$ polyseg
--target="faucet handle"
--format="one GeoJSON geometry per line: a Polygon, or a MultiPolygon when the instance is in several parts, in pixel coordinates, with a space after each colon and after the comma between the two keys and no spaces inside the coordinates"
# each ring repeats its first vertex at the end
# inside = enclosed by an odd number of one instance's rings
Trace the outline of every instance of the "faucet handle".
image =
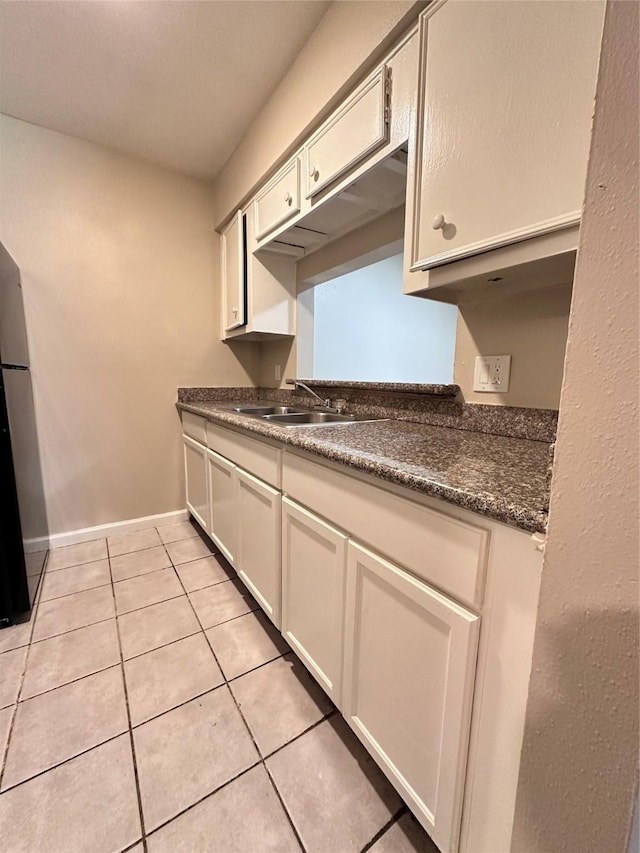
{"type": "Polygon", "coordinates": [[[333,406],[338,414],[342,414],[348,402],[344,399],[335,399],[333,406]]]}

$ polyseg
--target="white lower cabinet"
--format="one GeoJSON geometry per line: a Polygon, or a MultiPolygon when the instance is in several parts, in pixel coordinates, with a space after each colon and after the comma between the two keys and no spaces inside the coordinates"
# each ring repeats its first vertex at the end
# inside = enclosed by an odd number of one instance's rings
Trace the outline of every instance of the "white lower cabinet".
{"type": "Polygon", "coordinates": [[[348,546],[343,699],[342,710],[345,718],[391,780],[443,853],[457,850],[468,743],[478,635],[479,617],[374,553],[351,542],[348,546]]]}
{"type": "Polygon", "coordinates": [[[336,705],[341,705],[341,686],[347,537],[342,533],[302,507],[283,497],[282,502],[282,633],[294,650],[316,678],[336,705]]]}
{"type": "Polygon", "coordinates": [[[240,576],[276,627],[280,628],[280,546],[281,496],[280,492],[238,468],[237,473],[237,510],[238,528],[237,551],[237,569],[240,576]]]}
{"type": "Polygon", "coordinates": [[[186,504],[190,513],[203,528],[208,531],[209,525],[207,476],[206,447],[186,435],[183,435],[186,499],[186,504]]]}
{"type": "Polygon", "coordinates": [[[207,450],[207,467],[209,490],[209,516],[210,520],[209,533],[228,561],[234,566],[236,561],[237,535],[237,469],[235,465],[211,450],[207,450]]]}

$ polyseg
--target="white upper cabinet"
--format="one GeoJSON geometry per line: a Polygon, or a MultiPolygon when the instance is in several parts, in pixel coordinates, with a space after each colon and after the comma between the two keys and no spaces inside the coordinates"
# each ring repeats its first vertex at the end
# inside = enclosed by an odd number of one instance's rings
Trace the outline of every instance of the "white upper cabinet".
{"type": "Polygon", "coordinates": [[[417,129],[410,243],[410,270],[428,270],[456,260],[577,225],[580,219],[588,155],[604,4],[598,0],[570,2],[445,0],[431,5],[421,16],[417,129]]]}
{"type": "Polygon", "coordinates": [[[245,307],[246,272],[245,249],[245,231],[242,211],[238,211],[225,230],[221,233],[221,253],[222,313],[223,333],[245,325],[246,320],[245,307]]]}
{"type": "Polygon", "coordinates": [[[304,146],[306,172],[305,179],[305,194],[308,199],[315,195],[381,146],[387,141],[390,120],[388,98],[389,89],[387,69],[384,65],[340,107],[319,129],[304,146]]]}
{"type": "Polygon", "coordinates": [[[292,217],[300,211],[300,157],[296,156],[261,190],[254,200],[253,207],[255,219],[255,238],[259,241],[277,227],[292,217]]]}

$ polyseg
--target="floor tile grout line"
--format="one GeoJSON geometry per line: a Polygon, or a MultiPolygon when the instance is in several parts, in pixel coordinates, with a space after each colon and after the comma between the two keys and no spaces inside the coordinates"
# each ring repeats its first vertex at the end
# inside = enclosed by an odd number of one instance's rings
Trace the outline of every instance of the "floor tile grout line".
{"type": "Polygon", "coordinates": [[[129,657],[124,657],[124,662],[125,664],[132,660],[136,660],[141,657],[151,654],[156,651],[167,648],[167,647],[183,640],[188,639],[202,633],[202,629],[198,626],[197,630],[191,632],[182,637],[178,637],[162,644],[138,653],[129,657]]]}
{"type": "MultiPolygon", "coordinates": [[[[289,812],[279,792],[272,779],[252,731],[248,724],[246,719],[225,675],[211,642],[204,628],[202,628],[205,639],[209,647],[224,680],[224,684],[228,691],[253,744],[259,758],[259,762],[262,766],[273,787],[277,797],[284,811],[284,813],[298,842],[303,853],[306,853],[306,849],[289,812]]],[[[190,599],[189,601],[198,622],[202,627],[202,623],[190,599]]],[[[180,582],[183,586],[182,581],[179,577],[180,582]]]]}
{"type": "Polygon", "coordinates": [[[302,852],[307,853],[307,850],[304,844],[300,833],[297,828],[281,794],[277,786],[270,770],[266,764],[265,759],[263,759],[262,764],[270,784],[285,814],[302,852]]]}
{"type": "Polygon", "coordinates": [[[2,784],[3,780],[17,716],[20,698],[22,691],[32,646],[32,642],[42,591],[44,574],[46,570],[50,552],[48,552],[43,565],[41,574],[30,615],[31,627],[29,633],[29,640],[27,644],[19,686],[13,705],[13,711],[4,747],[0,756],[0,795],[2,792],[2,784]]]}
{"type": "Polygon", "coordinates": [[[206,800],[215,795],[262,764],[262,760],[256,760],[255,762],[238,773],[234,776],[217,787],[209,791],[197,800],[184,808],[180,811],[168,818],[148,832],[147,836],[153,835],[163,829],[171,823],[181,817],[201,804],[206,800]]]}
{"type": "Polygon", "coordinates": [[[68,593],[64,593],[60,595],[49,598],[43,599],[42,602],[43,604],[52,601],[57,601],[63,598],[67,598],[73,595],[98,589],[106,587],[112,585],[110,580],[106,583],[102,583],[95,586],[88,587],[68,593]]]}
{"type": "Polygon", "coordinates": [[[112,619],[116,619],[115,612],[114,615],[103,618],[90,623],[78,626],[62,632],[37,639],[32,639],[29,645],[38,645],[49,640],[57,638],[90,627],[110,621],[112,619]]]}
{"type": "Polygon", "coordinates": [[[23,705],[27,702],[44,696],[68,686],[72,684],[75,684],[85,679],[105,672],[110,669],[114,669],[120,665],[120,660],[115,663],[113,663],[91,672],[86,673],[71,680],[47,689],[40,692],[24,698],[21,697],[16,704],[23,705]]]}
{"type": "MultiPolygon", "coordinates": [[[[92,560],[83,561],[79,563],[72,564],[68,566],[63,566],[56,568],[52,568],[48,567],[44,570],[52,574],[69,569],[76,568],[83,565],[88,565],[105,560],[108,557],[99,557],[98,559],[92,560]]],[[[90,541],[96,541],[95,539],[90,541]]],[[[82,544],[81,542],[76,544],[82,544]]]]}
{"type": "Polygon", "coordinates": [[[4,790],[0,791],[0,798],[5,794],[42,776],[58,768],[68,764],[74,760],[119,738],[128,735],[128,729],[123,730],[101,741],[86,748],[75,754],[39,771],[36,773],[9,786],[4,790]]]}
{"type": "Polygon", "coordinates": [[[361,849],[358,853],[365,853],[379,840],[388,832],[391,827],[395,825],[404,814],[408,812],[408,807],[403,803],[399,809],[394,814],[374,835],[361,849]]]}
{"type": "MultiPolygon", "coordinates": [[[[124,660],[118,619],[116,617],[116,628],[120,658],[120,668],[123,685],[128,727],[128,732],[131,751],[134,775],[134,779],[142,839],[143,853],[147,853],[147,846],[139,776],[137,764],[135,745],[132,726],[127,683],[124,664],[124,660]]],[[[111,565],[111,560],[109,554],[109,547],[107,541],[107,551],[111,580],[111,584],[114,607],[117,617],[117,609],[115,591],[115,587],[111,565]]]]}

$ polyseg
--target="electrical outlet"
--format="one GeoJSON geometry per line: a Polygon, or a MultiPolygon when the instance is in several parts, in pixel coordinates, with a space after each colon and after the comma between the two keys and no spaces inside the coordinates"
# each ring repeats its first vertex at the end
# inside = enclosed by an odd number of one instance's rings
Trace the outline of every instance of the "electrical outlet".
{"type": "Polygon", "coordinates": [[[511,355],[504,355],[500,356],[476,356],[475,365],[473,391],[480,392],[506,393],[509,389],[509,385],[511,361],[511,355]]]}
{"type": "Polygon", "coordinates": [[[274,373],[274,377],[275,381],[281,381],[281,365],[277,364],[276,363],[274,373]]]}

